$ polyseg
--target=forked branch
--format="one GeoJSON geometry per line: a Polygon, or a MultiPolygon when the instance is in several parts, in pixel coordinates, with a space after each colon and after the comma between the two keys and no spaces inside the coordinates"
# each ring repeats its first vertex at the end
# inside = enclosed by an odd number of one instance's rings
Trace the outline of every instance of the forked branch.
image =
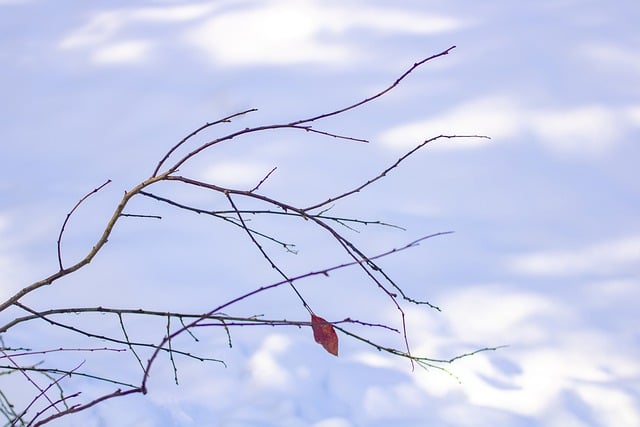
{"type": "Polygon", "coordinates": [[[225,363],[219,359],[198,355],[177,338],[183,334],[192,338],[195,346],[199,341],[194,332],[207,330],[224,331],[231,346],[230,328],[242,326],[292,326],[313,328],[315,341],[337,356],[337,337],[335,331],[380,351],[409,360],[421,366],[447,370],[447,366],[457,359],[497,348],[487,347],[447,359],[437,359],[411,354],[404,304],[424,305],[439,311],[439,306],[409,296],[395,279],[377,263],[379,259],[417,246],[425,240],[451,232],[434,233],[397,248],[373,255],[349,238],[349,233],[368,224],[402,228],[391,224],[354,217],[329,215],[328,211],[337,203],[371,187],[428,144],[440,139],[487,138],[481,135],[438,135],[424,140],[366,181],[307,207],[269,195],[263,185],[275,171],[275,166],[251,189],[230,188],[177,173],[188,162],[218,144],[254,134],[283,131],[311,133],[351,142],[369,142],[364,139],[314,127],[319,122],[330,117],[338,116],[378,99],[391,91],[419,67],[432,60],[449,54],[453,47],[415,63],[387,87],[363,100],[323,113],[285,123],[239,128],[188,148],[195,138],[217,125],[226,125],[257,110],[247,109],[201,126],[191,132],[164,153],[148,178],[124,193],[96,242],[82,259],[68,266],[63,261],[63,236],[73,214],[89,198],[112,181],[107,181],[82,197],[68,213],[59,231],[57,243],[57,271],[47,277],[26,286],[0,304],[0,314],[11,307],[21,313],[0,324],[0,377],[15,373],[23,376],[25,383],[34,388],[34,398],[16,410],[6,392],[0,389],[0,413],[9,420],[9,425],[39,426],[64,416],[84,410],[110,399],[148,391],[148,380],[160,354],[167,356],[177,385],[181,359],[225,363]],[[281,280],[261,285],[226,301],[216,301],[205,314],[149,308],[130,309],[123,300],[123,307],[54,307],[38,308],[24,301],[24,297],[73,273],[89,264],[106,245],[117,223],[124,217],[163,219],[154,213],[126,213],[125,209],[136,196],[152,199],[188,213],[203,214],[238,228],[264,261],[279,274],[281,280]],[[401,328],[366,319],[353,319],[348,316],[336,321],[328,321],[315,314],[302,286],[306,280],[316,276],[330,277],[331,272],[352,267],[361,271],[363,279],[371,283],[373,290],[382,292],[399,314],[401,328]],[[328,235],[346,258],[344,262],[295,276],[290,275],[271,253],[274,244],[294,253],[295,243],[286,242],[284,238],[249,222],[249,215],[304,221],[305,226],[313,227],[328,235]],[[227,314],[227,310],[236,310],[237,303],[284,286],[290,287],[312,320],[286,320],[254,314],[227,314]],[[138,381],[121,380],[106,369],[98,374],[82,371],[92,360],[65,367],[40,364],[61,352],[114,354],[128,354],[141,373],[138,381]],[[59,348],[30,349],[14,348],[6,344],[15,328],[41,322],[97,344],[92,347],[77,347],[61,344],[59,348]],[[225,210],[213,210],[161,194],[154,189],[161,182],[190,189],[197,188],[218,196],[229,205],[225,210]],[[81,399],[78,392],[66,392],[66,385],[76,378],[96,381],[116,388],[106,393],[81,399]],[[400,348],[384,346],[352,329],[353,325],[378,329],[401,337],[400,348]],[[131,319],[141,317],[150,320],[164,336],[152,338],[132,332],[131,319]],[[98,328],[90,322],[73,322],[69,319],[101,313],[111,328],[98,328]],[[334,343],[323,342],[317,331],[329,331],[334,343]],[[43,375],[46,381],[36,382],[37,375],[43,375]]]}

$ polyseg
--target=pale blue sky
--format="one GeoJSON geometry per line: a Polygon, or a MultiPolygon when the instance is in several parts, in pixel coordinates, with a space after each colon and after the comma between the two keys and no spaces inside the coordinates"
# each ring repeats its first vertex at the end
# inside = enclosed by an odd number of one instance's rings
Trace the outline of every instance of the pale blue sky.
{"type": "MultiPolygon", "coordinates": [[[[262,189],[303,205],[345,190],[370,177],[423,139],[442,133],[489,134],[493,140],[440,141],[422,151],[377,186],[336,207],[336,212],[395,222],[406,231],[368,228],[350,237],[375,252],[396,247],[423,235],[451,229],[455,232],[382,262],[409,292],[441,306],[443,313],[407,307],[413,352],[444,358],[480,347],[506,344],[510,347],[461,361],[450,367],[462,383],[434,371],[411,370],[408,363],[379,354],[341,337],[341,355],[337,359],[324,353],[306,329],[245,329],[234,332],[234,348],[228,349],[223,331],[201,332],[201,352],[225,359],[229,367],[179,361],[180,386],[176,388],[167,360],[156,366],[149,396],[115,400],[58,425],[215,426],[303,426],[326,427],[384,426],[640,426],[640,336],[637,330],[640,295],[640,145],[640,6],[637,1],[320,1],[231,1],[50,2],[0,0],[0,213],[0,295],[5,296],[57,269],[55,240],[62,221],[77,199],[109,178],[114,182],[84,206],[71,221],[64,247],[68,264],[84,254],[94,243],[123,191],[147,177],[166,149],[199,125],[247,108],[260,109],[224,130],[303,118],[354,102],[385,87],[416,61],[457,44],[452,53],[416,71],[392,93],[361,110],[325,122],[320,128],[371,140],[367,145],[286,132],[243,139],[217,148],[184,168],[183,173],[229,186],[250,187],[275,165],[279,169],[262,189]]],[[[24,301],[31,305],[124,305],[135,308],[206,310],[243,291],[277,279],[242,235],[221,224],[143,200],[132,207],[143,213],[161,213],[163,221],[128,220],[121,222],[106,247],[87,269],[24,301]]],[[[335,320],[349,316],[397,324],[397,312],[375,293],[368,294],[356,272],[343,272],[327,280],[310,281],[303,288],[318,313],[335,320]]],[[[295,274],[344,260],[324,237],[279,222],[270,225],[284,237],[299,244],[300,254],[294,257],[273,246],[273,253],[295,274]]],[[[236,312],[305,319],[303,309],[285,289],[238,307],[236,312]]],[[[31,347],[34,334],[51,335],[50,328],[35,324],[3,339],[31,347]]],[[[166,186],[161,190],[189,202],[224,206],[224,201],[166,186]]],[[[136,362],[131,357],[117,369],[137,379],[136,362]]],[[[138,325],[142,329],[162,338],[162,326],[138,325]]],[[[30,387],[11,384],[12,393],[29,395],[30,387]]]]}

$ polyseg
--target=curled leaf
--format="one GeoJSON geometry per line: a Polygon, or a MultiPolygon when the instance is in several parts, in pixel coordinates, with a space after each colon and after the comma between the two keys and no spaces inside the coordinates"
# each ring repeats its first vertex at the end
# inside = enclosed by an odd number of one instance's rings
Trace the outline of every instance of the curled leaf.
{"type": "Polygon", "coordinates": [[[331,324],[321,317],[311,314],[311,324],[315,341],[323,346],[325,350],[338,357],[338,338],[334,328],[331,324]]]}

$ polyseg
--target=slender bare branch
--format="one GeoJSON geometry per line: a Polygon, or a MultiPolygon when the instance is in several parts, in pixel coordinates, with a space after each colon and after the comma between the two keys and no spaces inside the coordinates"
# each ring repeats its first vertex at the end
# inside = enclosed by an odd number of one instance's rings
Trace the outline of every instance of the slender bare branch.
{"type": "Polygon", "coordinates": [[[247,233],[250,239],[270,265],[274,269],[287,281],[294,292],[301,302],[305,309],[311,313],[313,312],[297,288],[285,273],[275,263],[256,239],[253,234],[246,225],[242,215],[238,210],[229,191],[224,193],[233,209],[238,214],[238,218],[242,225],[242,227],[247,233]]]}
{"type": "MultiPolygon", "coordinates": [[[[28,383],[30,383],[38,392],[36,399],[42,396],[51,404],[54,409],[58,410],[54,403],[46,393],[44,389],[24,370],[21,367],[14,359],[11,355],[8,355],[5,351],[0,349],[0,353],[3,353],[4,357],[8,359],[11,365],[24,376],[28,383]]],[[[22,416],[18,417],[22,419],[22,416]]]]}
{"type": "Polygon", "coordinates": [[[428,57],[415,63],[408,69],[390,85],[381,91],[360,101],[345,107],[335,110],[331,112],[322,114],[290,123],[292,125],[298,125],[315,121],[338,115],[357,108],[374,100],[381,97],[392,90],[397,86],[408,76],[419,67],[424,64],[435,59],[449,54],[456,46],[452,46],[447,49],[437,54],[428,57]]]}
{"type": "Polygon", "coordinates": [[[226,117],[210,123],[207,123],[196,129],[172,147],[158,163],[151,176],[153,177],[157,176],[162,166],[175,151],[184,144],[190,139],[195,136],[199,133],[208,128],[221,123],[227,123],[231,122],[231,119],[253,112],[257,111],[257,109],[250,109],[243,111],[230,115],[226,117]]]}
{"type": "MultiPolygon", "coordinates": [[[[175,163],[169,170],[170,173],[177,171],[185,162],[212,146],[224,141],[228,141],[240,136],[252,133],[290,128],[291,129],[308,130],[309,128],[301,125],[341,114],[359,107],[375,100],[381,97],[392,90],[397,86],[409,75],[422,65],[430,61],[448,54],[456,47],[451,45],[451,47],[437,54],[427,57],[420,61],[415,63],[390,85],[374,95],[357,102],[330,112],[318,115],[284,124],[277,124],[247,128],[210,141],[200,146],[186,155],[175,163]]],[[[348,139],[348,137],[340,137],[344,139],[348,139]]]]}
{"type": "Polygon", "coordinates": [[[179,385],[177,369],[173,355],[172,343],[171,334],[171,316],[166,316],[167,321],[166,326],[167,337],[170,337],[167,341],[167,348],[170,361],[173,369],[174,375],[174,380],[176,385],[179,385]]]}
{"type": "MultiPolygon", "coordinates": [[[[43,320],[50,324],[88,337],[123,345],[156,349],[156,345],[152,343],[129,341],[100,334],[96,334],[85,330],[56,321],[47,316],[20,303],[15,303],[15,305],[43,320]]],[[[183,356],[201,361],[210,361],[224,364],[224,361],[217,359],[198,356],[190,353],[178,350],[171,350],[175,353],[183,356]]],[[[165,352],[169,350],[164,348],[157,349],[165,352]]]]}
{"type": "Polygon", "coordinates": [[[353,189],[339,195],[303,209],[306,212],[322,207],[359,192],[379,180],[383,178],[390,172],[395,169],[405,160],[413,154],[428,144],[439,139],[446,138],[446,139],[467,138],[483,138],[488,139],[488,136],[476,135],[441,135],[427,139],[400,157],[397,161],[373,178],[360,185],[353,189]]]}
{"type": "Polygon", "coordinates": [[[439,306],[412,297],[377,263],[379,259],[417,246],[425,240],[451,232],[435,233],[375,255],[367,255],[368,250],[349,238],[351,232],[358,232],[367,225],[378,225],[404,229],[388,223],[327,214],[337,203],[370,187],[396,169],[408,158],[430,143],[440,139],[487,138],[481,135],[439,135],[424,140],[367,181],[307,207],[269,195],[263,185],[276,170],[275,166],[250,190],[231,189],[176,173],[183,165],[218,144],[252,135],[288,131],[303,132],[341,140],[368,143],[366,139],[317,128],[318,122],[361,107],[387,94],[423,64],[451,53],[452,47],[416,62],[385,88],[357,102],[320,114],[290,122],[232,129],[223,135],[197,143],[187,149],[187,144],[217,124],[228,123],[257,110],[247,109],[198,127],[168,149],[157,163],[150,177],[125,191],[96,242],[83,258],[68,267],[63,263],[62,240],[71,216],[91,196],[109,184],[110,180],[83,196],[67,215],[60,229],[57,242],[58,271],[24,287],[0,304],[0,313],[12,307],[25,312],[5,320],[0,329],[0,359],[7,363],[0,367],[0,376],[14,374],[36,390],[33,399],[16,411],[7,394],[0,390],[0,412],[12,426],[19,425],[40,426],[64,416],[85,410],[107,400],[134,394],[147,394],[150,374],[160,354],[167,355],[177,384],[179,364],[182,358],[225,363],[215,358],[198,356],[177,337],[188,333],[194,346],[200,341],[194,333],[197,327],[204,335],[207,327],[219,333],[225,331],[230,348],[232,344],[231,328],[247,326],[273,326],[315,327],[314,313],[301,292],[303,281],[319,275],[329,277],[333,271],[352,267],[360,270],[365,280],[385,295],[398,312],[401,324],[398,328],[374,321],[346,318],[335,321],[322,320],[322,327],[334,328],[344,335],[388,354],[406,359],[422,367],[438,369],[448,373],[447,366],[460,358],[472,356],[479,352],[496,350],[501,347],[486,347],[444,360],[412,355],[405,316],[405,304],[424,305],[439,311],[439,306]],[[37,310],[21,301],[24,297],[88,265],[105,246],[120,218],[140,218],[163,219],[154,213],[125,213],[131,199],[139,195],[156,200],[181,210],[210,216],[242,229],[258,252],[281,277],[278,281],[260,286],[226,301],[216,301],[206,313],[198,313],[117,307],[49,307],[37,310]],[[279,245],[293,253],[294,243],[287,243],[275,233],[250,226],[253,215],[291,219],[295,217],[329,236],[347,257],[345,262],[295,276],[285,273],[285,268],[277,264],[265,242],[279,245]],[[225,314],[237,303],[282,286],[289,286],[312,316],[312,321],[266,318],[262,315],[225,314]],[[94,342],[101,342],[113,347],[96,346],[31,349],[5,344],[4,337],[18,325],[39,321],[94,342]],[[119,353],[131,353],[142,371],[138,383],[127,383],[111,373],[95,373],[92,369],[80,370],[84,362],[68,370],[44,362],[59,359],[55,355],[66,352],[80,353],[87,356],[94,352],[107,352],[114,357],[119,353]],[[162,197],[151,191],[150,187],[162,182],[213,192],[227,201],[229,207],[224,210],[210,210],[179,201],[176,197],[162,197]],[[80,393],[67,393],[64,388],[75,376],[109,385],[115,389],[105,394],[80,398],[80,393]],[[130,326],[131,320],[142,315],[166,330],[154,339],[136,332],[130,326]],[[364,327],[400,335],[402,342],[398,347],[383,346],[360,332],[364,327]],[[90,313],[102,313],[108,323],[103,323],[97,333],[94,325],[68,321],[72,315],[86,317],[90,313]],[[55,390],[59,391],[59,397],[52,397],[55,390]],[[26,422],[27,412],[33,417],[26,422]],[[43,360],[34,363],[34,357],[43,360]]]}
{"type": "Polygon", "coordinates": [[[85,362],[82,362],[74,368],[69,371],[64,373],[48,385],[42,392],[35,396],[29,404],[25,408],[21,414],[16,418],[22,419],[26,415],[29,410],[38,400],[41,396],[45,396],[45,398],[49,401],[49,405],[35,415],[29,424],[33,424],[34,420],[38,418],[40,414],[45,412],[49,409],[54,409],[58,412],[61,412],[56,405],[62,402],[67,410],[68,406],[66,403],[67,397],[64,396],[64,393],[61,393],[60,399],[54,402],[50,400],[46,394],[48,390],[54,387],[59,387],[59,383],[64,377],[70,376],[78,370],[85,362]]]}
{"type": "Polygon", "coordinates": [[[258,183],[257,185],[253,187],[250,191],[251,192],[257,191],[262,184],[277,170],[277,167],[273,167],[258,183]]]}
{"type": "Polygon", "coordinates": [[[60,270],[64,270],[62,258],[61,244],[64,231],[67,224],[70,218],[77,208],[87,199],[92,195],[99,191],[111,182],[110,179],[98,187],[94,189],[81,198],[75,205],[67,215],[60,230],[57,242],[57,253],[59,268],[60,270]]]}
{"type": "Polygon", "coordinates": [[[60,417],[85,410],[107,400],[112,399],[116,397],[121,397],[129,395],[144,392],[139,388],[134,388],[132,389],[124,390],[118,389],[113,392],[99,397],[85,404],[73,406],[66,410],[52,415],[34,424],[34,427],[38,427],[42,425],[46,424],[60,417]]]}
{"type": "Polygon", "coordinates": [[[109,220],[102,234],[96,243],[84,258],[71,266],[60,270],[46,278],[33,283],[24,287],[12,296],[0,304],[0,313],[13,305],[26,295],[44,286],[50,285],[54,282],[78,270],[91,262],[96,255],[107,242],[110,235],[114,227],[131,198],[139,193],[139,191],[156,182],[166,179],[168,172],[163,174],[149,178],[136,186],[128,192],[126,192],[109,220]]]}

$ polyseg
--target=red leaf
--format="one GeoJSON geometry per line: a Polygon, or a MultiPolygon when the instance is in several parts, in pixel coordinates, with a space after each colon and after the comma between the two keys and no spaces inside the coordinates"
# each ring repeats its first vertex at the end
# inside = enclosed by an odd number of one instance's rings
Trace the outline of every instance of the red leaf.
{"type": "Polygon", "coordinates": [[[323,346],[325,350],[338,357],[338,338],[333,326],[324,319],[311,313],[311,324],[315,341],[323,346]]]}

